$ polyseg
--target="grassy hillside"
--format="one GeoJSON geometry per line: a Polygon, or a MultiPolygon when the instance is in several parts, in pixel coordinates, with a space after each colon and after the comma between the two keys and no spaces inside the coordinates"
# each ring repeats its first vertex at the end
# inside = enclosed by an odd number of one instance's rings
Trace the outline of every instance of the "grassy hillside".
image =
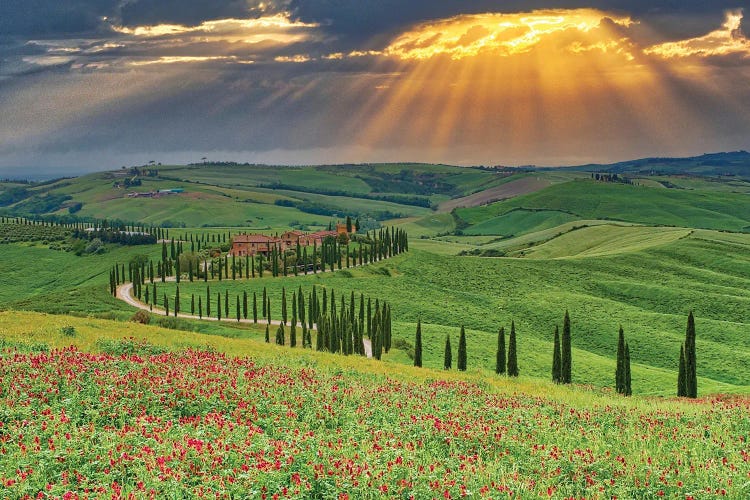
{"type": "Polygon", "coordinates": [[[596,182],[591,180],[581,180],[573,182],[554,185],[542,191],[482,207],[458,209],[457,214],[469,227],[463,231],[467,234],[519,235],[544,229],[544,224],[555,225],[577,219],[606,219],[648,224],[739,231],[750,231],[750,205],[747,194],[648,188],[648,187],[596,182]]]}
{"type": "Polygon", "coordinates": [[[386,164],[292,167],[228,164],[183,166],[155,166],[91,174],[79,178],[24,185],[11,183],[0,184],[0,209],[10,214],[31,215],[74,213],[81,217],[109,218],[173,226],[232,226],[285,229],[292,220],[307,225],[320,225],[333,218],[349,216],[385,219],[428,215],[431,207],[451,198],[465,196],[498,186],[514,178],[511,174],[481,169],[419,164],[386,164]],[[130,194],[174,188],[184,189],[184,193],[154,199],[126,197],[130,194]]]}
{"type": "MultiPolygon", "coordinates": [[[[290,293],[300,285],[307,290],[313,283],[349,297],[351,291],[375,297],[392,297],[395,337],[412,344],[416,320],[421,317],[424,325],[426,366],[441,367],[444,338],[449,332],[455,340],[461,324],[469,329],[469,362],[486,368],[493,367],[497,329],[515,320],[521,341],[520,356],[523,372],[546,378],[550,367],[552,333],[567,308],[573,317],[575,349],[574,377],[578,382],[609,386],[614,368],[615,339],[618,326],[623,325],[630,341],[634,364],[634,388],[643,393],[671,394],[688,311],[693,309],[699,320],[699,373],[706,378],[702,389],[709,391],[737,391],[748,385],[750,358],[746,335],[750,319],[750,236],[701,231],[690,234],[683,230],[606,226],[575,231],[555,242],[537,247],[541,253],[534,259],[455,258],[437,250],[439,242],[375,266],[322,276],[211,283],[212,294],[229,289],[231,297],[244,291],[260,294],[266,286],[278,318],[282,286],[290,293]],[[600,238],[581,239],[580,235],[590,231],[600,238]]],[[[205,283],[181,283],[181,297],[205,296],[205,283]]],[[[172,297],[175,284],[158,285],[160,297],[165,288],[172,297]]]]}
{"type": "Polygon", "coordinates": [[[420,498],[476,495],[482,499],[500,496],[633,497],[727,495],[735,499],[744,496],[743,478],[749,473],[746,446],[748,400],[724,398],[695,402],[630,399],[521,378],[509,379],[473,368],[465,374],[401,367],[392,364],[272,346],[253,340],[229,340],[190,334],[177,337],[167,330],[139,325],[22,313],[0,314],[0,395],[5,443],[0,468],[0,483],[8,496],[65,495],[70,491],[93,492],[97,495],[173,497],[262,494],[282,498],[340,498],[341,491],[358,498],[413,495],[420,498]]]}

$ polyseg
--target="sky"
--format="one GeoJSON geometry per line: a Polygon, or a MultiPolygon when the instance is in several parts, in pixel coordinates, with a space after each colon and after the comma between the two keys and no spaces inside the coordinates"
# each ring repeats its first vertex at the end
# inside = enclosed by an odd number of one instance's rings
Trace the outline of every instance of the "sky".
{"type": "Polygon", "coordinates": [[[563,165],[616,161],[651,156],[682,156],[750,148],[750,40],[741,0],[606,0],[595,2],[568,0],[80,0],[3,0],[0,4],[0,177],[17,177],[42,172],[64,175],[154,162],[183,163],[207,160],[279,164],[394,162],[430,162],[463,165],[563,165]]]}

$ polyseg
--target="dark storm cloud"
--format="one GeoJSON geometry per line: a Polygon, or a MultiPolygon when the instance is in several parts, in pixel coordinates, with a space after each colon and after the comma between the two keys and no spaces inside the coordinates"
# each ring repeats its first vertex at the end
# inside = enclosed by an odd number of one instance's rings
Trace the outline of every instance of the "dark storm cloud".
{"type": "Polygon", "coordinates": [[[325,23],[325,28],[333,33],[359,38],[394,32],[410,24],[452,16],[464,13],[513,12],[547,8],[596,8],[604,10],[614,9],[663,21],[664,26],[677,36],[699,32],[721,20],[721,10],[742,7],[740,0],[660,0],[654,1],[604,0],[593,3],[589,0],[382,0],[271,0],[264,2],[257,0],[4,0],[0,5],[0,35],[40,36],[91,32],[101,28],[103,16],[129,26],[165,23],[195,25],[207,20],[235,17],[244,17],[289,10],[302,20],[325,23]],[[673,22],[678,16],[682,23],[673,22]]]}
{"type": "Polygon", "coordinates": [[[411,24],[464,14],[474,14],[492,12],[523,12],[535,9],[556,8],[592,8],[623,11],[636,17],[652,19],[662,27],[669,36],[677,38],[697,35],[721,22],[723,17],[722,10],[741,6],[741,0],[658,0],[654,1],[640,0],[605,0],[594,2],[587,0],[416,0],[291,0],[290,9],[303,20],[325,23],[324,28],[336,33],[356,38],[373,37],[380,34],[392,34],[411,24]]]}

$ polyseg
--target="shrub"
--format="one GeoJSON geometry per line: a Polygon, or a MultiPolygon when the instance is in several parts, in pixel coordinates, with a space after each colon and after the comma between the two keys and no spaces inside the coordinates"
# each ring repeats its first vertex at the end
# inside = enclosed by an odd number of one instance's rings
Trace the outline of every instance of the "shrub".
{"type": "Polygon", "coordinates": [[[76,332],[75,327],[70,325],[67,325],[60,328],[60,332],[62,335],[71,337],[75,336],[76,332]]]}
{"type": "Polygon", "coordinates": [[[131,317],[130,321],[133,322],[142,324],[147,325],[150,323],[151,317],[145,310],[139,310],[131,317]]]}

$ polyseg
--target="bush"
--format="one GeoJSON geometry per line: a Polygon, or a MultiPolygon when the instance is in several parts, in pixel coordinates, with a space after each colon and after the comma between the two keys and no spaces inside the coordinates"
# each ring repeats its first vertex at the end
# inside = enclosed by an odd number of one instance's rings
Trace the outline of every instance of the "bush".
{"type": "Polygon", "coordinates": [[[71,337],[75,336],[76,332],[75,327],[74,327],[70,325],[67,325],[60,328],[60,333],[65,336],[71,337]]]}
{"type": "Polygon", "coordinates": [[[398,349],[404,351],[409,358],[413,360],[415,355],[415,347],[410,343],[402,339],[394,339],[393,348],[398,349]]]}
{"type": "Polygon", "coordinates": [[[142,324],[147,325],[150,323],[151,317],[149,313],[143,310],[138,310],[130,319],[131,322],[139,323],[142,324]]]}

